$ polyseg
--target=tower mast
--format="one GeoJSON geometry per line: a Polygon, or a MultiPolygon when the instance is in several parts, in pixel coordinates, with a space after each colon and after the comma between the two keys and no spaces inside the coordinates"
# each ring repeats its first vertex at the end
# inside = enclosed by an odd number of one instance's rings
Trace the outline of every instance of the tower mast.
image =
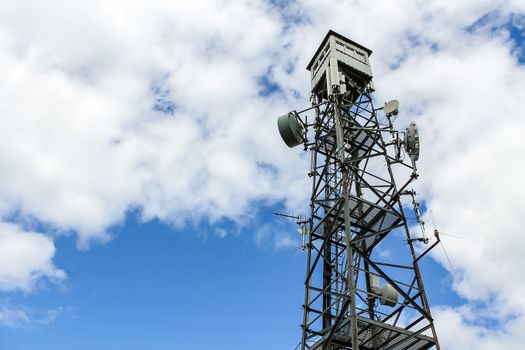
{"type": "Polygon", "coordinates": [[[403,350],[440,349],[418,264],[419,259],[414,244],[422,244],[423,240],[414,239],[411,235],[401,200],[408,186],[418,177],[415,166],[419,153],[419,139],[414,122],[404,133],[394,129],[393,120],[399,106],[395,100],[375,109],[372,98],[374,88],[369,60],[371,50],[333,31],[329,31],[308,66],[312,79],[312,107],[300,112],[293,111],[278,118],[279,132],[290,148],[302,144],[311,154],[311,166],[309,174],[312,180],[312,189],[307,248],[307,263],[301,349],[403,350]],[[393,174],[404,174],[406,179],[398,187],[393,174]],[[403,232],[406,239],[400,238],[392,232],[403,232]]]}

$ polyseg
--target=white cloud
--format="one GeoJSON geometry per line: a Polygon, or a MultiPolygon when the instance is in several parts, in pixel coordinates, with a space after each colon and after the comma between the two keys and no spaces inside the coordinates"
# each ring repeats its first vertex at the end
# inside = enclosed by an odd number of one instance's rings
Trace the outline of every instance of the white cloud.
{"type": "MultiPolygon", "coordinates": [[[[372,62],[379,103],[392,97],[401,99],[400,127],[415,119],[421,128],[422,144],[420,188],[436,218],[440,230],[461,235],[466,239],[447,241],[447,249],[458,271],[454,285],[455,291],[472,302],[497,299],[499,308],[515,319],[498,324],[511,343],[520,339],[515,329],[525,318],[525,303],[521,302],[525,281],[519,269],[525,252],[518,216],[525,210],[522,199],[525,195],[520,176],[525,170],[522,109],[525,72],[503,25],[525,11],[522,1],[328,1],[297,1],[284,6],[284,14],[262,1],[213,2],[109,1],[102,7],[87,1],[47,3],[28,1],[3,1],[0,5],[0,96],[0,217],[16,212],[40,221],[59,232],[74,231],[84,246],[93,240],[108,240],[107,228],[122,221],[128,209],[139,208],[145,220],[155,218],[175,224],[204,219],[214,222],[226,217],[240,223],[254,217],[253,201],[273,202],[283,200],[293,209],[301,210],[308,199],[307,157],[285,147],[276,132],[275,115],[307,105],[309,76],[304,68],[326,31],[332,28],[373,49],[372,62]],[[281,92],[259,97],[259,78],[266,74],[281,92]],[[165,115],[151,108],[159,97],[173,103],[174,115],[165,115]],[[308,17],[291,24],[282,20],[298,13],[308,17]],[[154,93],[158,88],[166,92],[163,96],[154,93]]],[[[32,254],[19,259],[25,262],[7,285],[27,290],[39,276],[64,278],[51,262],[54,252],[52,241],[40,234],[19,232],[16,227],[5,224],[18,246],[40,244],[48,248],[37,262],[32,254]]],[[[444,309],[438,313],[441,325],[456,324],[455,328],[442,326],[445,345],[462,331],[480,344],[493,344],[484,326],[467,321],[464,310],[444,309]]],[[[468,311],[484,320],[477,306],[468,311]]],[[[435,258],[448,268],[443,256],[436,253],[435,258]]],[[[7,269],[0,276],[10,276],[7,269]]]]}
{"type": "Polygon", "coordinates": [[[68,309],[62,308],[50,309],[42,311],[34,310],[26,306],[15,306],[7,304],[0,306],[0,325],[12,328],[29,330],[35,327],[47,325],[55,320],[59,316],[69,311],[68,309]]]}
{"type": "Polygon", "coordinates": [[[24,215],[34,217],[59,231],[75,230],[84,246],[92,239],[107,240],[106,228],[122,220],[128,208],[141,208],[145,219],[157,217],[168,222],[181,223],[189,219],[208,218],[213,221],[226,216],[239,221],[248,214],[249,204],[254,199],[276,200],[289,198],[293,206],[300,202],[287,191],[304,183],[300,158],[284,150],[275,131],[275,115],[288,110],[283,99],[260,99],[258,80],[266,71],[280,48],[281,23],[277,14],[262,2],[219,3],[208,6],[195,2],[174,5],[159,1],[144,9],[142,3],[112,2],[104,11],[88,2],[64,5],[61,9],[43,8],[36,2],[27,1],[23,7],[31,10],[22,16],[15,10],[23,5],[7,1],[1,4],[0,48],[1,52],[0,69],[7,74],[0,87],[4,102],[1,106],[0,166],[7,171],[0,176],[0,208],[7,214],[16,207],[24,215]],[[174,101],[176,112],[172,117],[152,109],[157,97],[153,91],[159,87],[167,92],[164,98],[174,101]],[[263,164],[272,164],[274,171],[263,164]]]}
{"type": "Polygon", "coordinates": [[[30,318],[26,310],[21,308],[6,307],[4,306],[0,308],[0,324],[13,328],[27,327],[31,322],[30,318]]]}
{"type": "Polygon", "coordinates": [[[45,235],[33,232],[26,232],[21,230],[16,225],[5,223],[0,223],[0,291],[10,291],[21,290],[27,292],[32,291],[39,280],[43,278],[55,281],[63,280],[66,276],[65,272],[55,267],[52,261],[55,253],[55,248],[51,239],[45,235]]]}
{"type": "Polygon", "coordinates": [[[487,323],[480,322],[479,310],[474,310],[468,306],[457,308],[437,308],[434,313],[441,334],[439,334],[442,347],[447,349],[456,350],[471,348],[483,350],[496,349],[521,348],[524,340],[523,328],[525,324],[523,317],[511,318],[501,320],[497,318],[498,311],[495,307],[493,310],[494,314],[487,323]]]}

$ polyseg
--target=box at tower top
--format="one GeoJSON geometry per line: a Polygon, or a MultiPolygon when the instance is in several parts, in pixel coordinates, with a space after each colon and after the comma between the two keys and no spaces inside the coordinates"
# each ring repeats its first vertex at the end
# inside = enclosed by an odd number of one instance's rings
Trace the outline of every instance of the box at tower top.
{"type": "Polygon", "coordinates": [[[317,95],[322,93],[325,97],[332,94],[332,86],[338,86],[341,92],[346,92],[348,88],[361,89],[367,87],[373,90],[372,81],[373,76],[370,65],[369,58],[372,53],[371,50],[349,39],[342,35],[330,30],[325,37],[307,67],[311,73],[312,93],[317,95]]]}

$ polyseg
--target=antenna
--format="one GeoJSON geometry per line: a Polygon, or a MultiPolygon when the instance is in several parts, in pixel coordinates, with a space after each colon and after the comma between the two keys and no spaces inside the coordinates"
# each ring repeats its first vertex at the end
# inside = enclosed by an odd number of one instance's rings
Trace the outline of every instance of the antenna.
{"type": "Polygon", "coordinates": [[[425,223],[422,219],[420,211],[420,205],[416,198],[417,193],[413,190],[408,190],[400,192],[400,195],[410,195],[412,199],[413,209],[414,207],[414,212],[416,216],[416,220],[419,226],[421,231],[422,237],[418,238],[414,238],[410,240],[414,241],[419,241],[425,243],[426,245],[429,241],[425,234],[425,223]]]}
{"type": "Polygon", "coordinates": [[[383,109],[384,112],[387,117],[395,116],[398,114],[399,102],[399,101],[394,99],[386,103],[383,109]]]}
{"type": "Polygon", "coordinates": [[[312,221],[310,219],[303,216],[297,216],[292,214],[288,214],[276,212],[274,210],[273,215],[284,217],[291,219],[295,219],[296,224],[300,225],[297,231],[301,234],[302,240],[301,247],[300,245],[301,250],[305,250],[307,246],[306,238],[308,233],[308,229],[307,229],[306,225],[312,221]]]}
{"type": "Polygon", "coordinates": [[[411,122],[408,128],[406,129],[403,143],[406,150],[410,157],[415,161],[419,160],[420,146],[419,137],[419,133],[415,122],[411,122]]]}
{"type": "Polygon", "coordinates": [[[429,211],[429,212],[433,228],[434,228],[434,235],[439,243],[441,244],[442,249],[450,267],[452,272],[455,272],[455,269],[451,261],[443,243],[440,238],[440,234],[442,234],[436,227],[434,217],[432,210],[429,211]]]}
{"type": "MultiPolygon", "coordinates": [[[[389,122],[380,124],[372,95],[375,90],[369,58],[373,51],[333,31],[329,31],[308,65],[311,76],[311,107],[298,112],[294,111],[279,117],[277,121],[279,132],[284,142],[291,148],[304,143],[304,150],[310,153],[311,164],[308,173],[312,182],[310,202],[309,230],[301,229],[305,242],[307,268],[300,349],[305,350],[392,350],[409,350],[440,349],[424,286],[414,247],[414,240],[429,240],[424,236],[416,239],[412,238],[398,190],[402,192],[417,178],[415,162],[419,159],[419,135],[414,122],[403,133],[394,128],[394,116],[399,113],[399,103],[396,99],[386,103],[382,108],[389,122]],[[380,253],[382,248],[396,249],[396,258],[411,262],[405,266],[397,262],[386,262],[380,253]],[[389,234],[404,229],[408,244],[404,244],[401,240],[384,240],[389,234]],[[412,169],[412,175],[407,179],[398,180],[394,175],[407,168],[412,169]],[[401,145],[410,157],[410,162],[400,158],[401,145]],[[304,123],[307,113],[315,113],[312,124],[304,123]],[[307,135],[315,135],[313,140],[305,140],[307,135]],[[417,320],[408,325],[401,320],[417,320]],[[308,134],[310,127],[316,132],[308,134]]],[[[298,221],[298,217],[283,214],[298,221]]],[[[424,222],[420,219],[420,227],[424,229],[424,222]]]]}
{"type": "Polygon", "coordinates": [[[306,141],[305,132],[302,121],[301,121],[296,112],[290,112],[290,113],[280,116],[277,121],[279,132],[283,140],[288,147],[292,148],[306,141]]]}

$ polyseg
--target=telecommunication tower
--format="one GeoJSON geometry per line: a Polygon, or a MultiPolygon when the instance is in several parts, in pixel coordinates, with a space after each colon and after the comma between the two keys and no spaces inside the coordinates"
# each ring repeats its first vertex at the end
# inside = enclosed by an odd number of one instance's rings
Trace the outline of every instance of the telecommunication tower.
{"type": "Polygon", "coordinates": [[[402,196],[412,195],[418,224],[424,229],[415,195],[408,187],[417,177],[416,162],[419,156],[419,138],[416,124],[412,123],[403,131],[395,130],[393,124],[400,104],[395,100],[375,109],[372,97],[374,88],[369,60],[371,50],[333,31],[329,31],[307,67],[311,74],[311,107],[301,111],[293,111],[278,118],[278,129],[285,143],[290,147],[301,145],[311,154],[311,166],[308,176],[312,178],[311,212],[305,223],[307,262],[302,330],[301,349],[401,350],[440,349],[421,275],[418,261],[439,242],[438,232],[432,239],[435,243],[425,250],[423,245],[429,242],[423,231],[417,237],[411,234],[402,202],[402,196]],[[396,184],[394,174],[406,177],[400,185],[396,184]]]}

